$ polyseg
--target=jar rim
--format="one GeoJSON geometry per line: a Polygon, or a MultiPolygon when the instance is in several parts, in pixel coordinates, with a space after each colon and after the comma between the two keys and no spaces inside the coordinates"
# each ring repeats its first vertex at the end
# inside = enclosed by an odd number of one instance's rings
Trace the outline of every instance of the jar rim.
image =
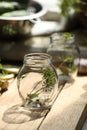
{"type": "Polygon", "coordinates": [[[51,55],[50,55],[46,53],[29,53],[24,55],[24,60],[29,60],[27,59],[36,60],[47,60],[47,59],[51,60],[52,59],[51,55]]]}
{"type": "Polygon", "coordinates": [[[59,38],[63,38],[63,40],[69,40],[67,41],[72,40],[76,39],[75,38],[75,35],[73,33],[65,32],[60,32],[58,33],[53,33],[50,37],[51,41],[55,41],[61,39],[59,38]]]}

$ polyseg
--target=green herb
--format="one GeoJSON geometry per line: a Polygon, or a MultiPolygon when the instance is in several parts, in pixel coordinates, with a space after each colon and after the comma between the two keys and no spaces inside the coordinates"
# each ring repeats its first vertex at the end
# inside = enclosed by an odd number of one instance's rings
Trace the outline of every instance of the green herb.
{"type": "Polygon", "coordinates": [[[72,56],[68,56],[64,59],[64,63],[73,63],[74,59],[74,57],[72,56]]]}
{"type": "Polygon", "coordinates": [[[73,8],[76,12],[79,11],[79,7],[76,5],[81,1],[79,0],[62,0],[60,5],[61,11],[61,13],[65,16],[69,15],[71,8],[73,8]]]}
{"type": "Polygon", "coordinates": [[[33,100],[34,99],[38,98],[38,96],[41,92],[45,91],[46,92],[51,91],[54,86],[56,82],[56,79],[54,70],[52,70],[49,68],[47,68],[47,69],[43,71],[43,76],[42,80],[37,83],[36,82],[35,88],[40,84],[42,84],[42,87],[34,92],[32,92],[29,94],[27,94],[27,96],[26,100],[30,101],[29,102],[33,100]]]}
{"type": "Polygon", "coordinates": [[[26,5],[20,2],[20,3],[17,1],[13,2],[15,1],[7,1],[3,0],[5,1],[0,1],[0,15],[3,16],[2,14],[9,12],[9,13],[17,10],[26,9],[26,5]]]}
{"type": "Polygon", "coordinates": [[[3,68],[2,64],[0,64],[0,76],[4,75],[8,74],[7,73],[3,68]]]}
{"type": "Polygon", "coordinates": [[[70,40],[72,38],[72,34],[67,32],[63,33],[63,35],[66,40],[70,40]]]}
{"type": "Polygon", "coordinates": [[[0,69],[2,69],[2,64],[0,64],[0,69]]]}
{"type": "Polygon", "coordinates": [[[52,87],[56,84],[54,83],[56,82],[55,75],[54,71],[49,68],[48,67],[45,71],[44,69],[43,76],[44,81],[45,80],[44,84],[45,88],[45,90],[49,90],[53,88],[52,87]]]}
{"type": "Polygon", "coordinates": [[[0,88],[1,88],[3,84],[1,80],[0,81],[0,88]]]}
{"type": "Polygon", "coordinates": [[[17,30],[14,25],[10,24],[6,24],[8,25],[3,26],[2,31],[5,35],[6,34],[12,35],[17,33],[17,30]]]}
{"type": "Polygon", "coordinates": [[[27,94],[27,96],[26,100],[31,101],[33,99],[38,97],[38,93],[34,92],[36,93],[33,93],[27,94]]]}
{"type": "Polygon", "coordinates": [[[76,69],[75,65],[74,64],[74,57],[72,56],[67,56],[61,63],[59,66],[59,68],[64,74],[69,75],[69,73],[71,73],[75,71],[76,69]]]}

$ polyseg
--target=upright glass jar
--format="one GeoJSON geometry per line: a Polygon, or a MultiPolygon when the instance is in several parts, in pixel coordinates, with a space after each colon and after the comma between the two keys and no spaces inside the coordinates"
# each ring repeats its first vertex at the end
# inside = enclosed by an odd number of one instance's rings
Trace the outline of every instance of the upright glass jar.
{"type": "Polygon", "coordinates": [[[17,79],[18,91],[20,96],[22,100],[22,105],[26,110],[33,111],[42,111],[48,109],[50,109],[58,93],[58,77],[55,69],[53,65],[52,64],[50,55],[43,53],[29,53],[31,54],[26,54],[24,57],[24,62],[22,67],[18,74],[17,79]]]}
{"type": "Polygon", "coordinates": [[[49,54],[53,57],[53,62],[57,67],[66,66],[68,67],[69,71],[71,71],[75,69],[74,61],[76,57],[77,58],[79,56],[78,47],[75,40],[75,35],[71,33],[63,32],[59,33],[55,33],[50,36],[50,43],[48,47],[47,52],[49,54]]]}

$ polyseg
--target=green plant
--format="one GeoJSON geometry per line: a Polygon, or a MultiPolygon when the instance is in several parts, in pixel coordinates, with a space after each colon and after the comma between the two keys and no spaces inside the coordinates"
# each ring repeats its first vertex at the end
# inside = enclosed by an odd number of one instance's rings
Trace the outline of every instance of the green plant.
{"type": "Polygon", "coordinates": [[[61,12],[64,16],[70,15],[69,14],[71,10],[72,7],[75,11],[76,12],[80,11],[79,10],[78,2],[79,4],[80,0],[79,0],[62,0],[60,4],[61,12]]]}
{"type": "Polygon", "coordinates": [[[36,91],[29,94],[27,94],[27,98],[25,98],[29,101],[33,100],[34,98],[38,98],[38,96],[40,93],[45,91],[46,92],[50,92],[54,86],[56,82],[55,74],[54,71],[49,68],[47,68],[47,69],[43,71],[43,76],[42,80],[36,83],[35,88],[40,84],[42,85],[42,88],[40,88],[36,91]]]}
{"type": "Polygon", "coordinates": [[[65,32],[64,31],[63,36],[66,40],[70,40],[72,38],[72,34],[67,32],[65,32]]]}
{"type": "Polygon", "coordinates": [[[68,75],[76,70],[76,66],[74,64],[74,55],[71,51],[71,54],[69,54],[67,53],[69,55],[66,55],[66,52],[68,52],[69,48],[70,49],[72,50],[74,46],[75,49],[76,46],[73,41],[74,41],[74,34],[67,32],[65,32],[62,34],[64,39],[65,39],[64,45],[63,49],[64,48],[63,52],[64,50],[64,54],[61,59],[62,59],[60,65],[59,64],[59,68],[64,74],[68,75]]]}

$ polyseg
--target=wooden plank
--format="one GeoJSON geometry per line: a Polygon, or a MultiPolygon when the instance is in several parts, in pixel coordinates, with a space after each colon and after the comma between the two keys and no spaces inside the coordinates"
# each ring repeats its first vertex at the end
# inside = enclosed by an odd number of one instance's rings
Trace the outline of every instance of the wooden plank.
{"type": "MultiPolygon", "coordinates": [[[[19,129],[24,130],[30,130],[28,129],[32,130],[36,130],[42,121],[44,117],[40,118],[36,120],[32,120],[22,124],[18,123],[20,124],[16,124],[12,123],[13,124],[4,121],[3,119],[4,115],[4,114],[7,110],[15,105],[20,103],[21,102],[20,98],[18,94],[17,87],[17,81],[15,78],[15,81],[10,85],[8,89],[9,89],[9,90],[5,92],[1,97],[0,95],[0,130],[21,130],[19,129]]],[[[16,121],[16,118],[15,119],[16,121]]]]}
{"type": "MultiPolygon", "coordinates": [[[[21,100],[18,93],[17,86],[17,79],[15,79],[15,81],[11,84],[10,85],[8,89],[9,90],[4,93],[3,94],[0,98],[0,130],[21,130],[19,129],[24,130],[30,130],[28,129],[33,130],[37,130],[40,125],[44,119],[45,118],[44,116],[40,118],[36,119],[32,119],[29,121],[24,123],[20,123],[16,124],[16,123],[15,124],[10,122],[11,123],[7,123],[9,122],[9,117],[7,121],[6,116],[6,114],[5,114],[7,111],[8,110],[11,108],[12,111],[12,107],[17,104],[21,103],[21,100]]],[[[20,120],[22,118],[21,116],[23,115],[18,116],[20,115],[17,115],[17,113],[13,114],[16,115],[14,119],[14,122],[16,122],[16,121],[19,117],[20,120]]],[[[37,80],[38,77],[37,77],[35,78],[33,79],[36,80],[37,80]]],[[[13,117],[9,116],[11,117],[10,119],[12,118],[13,119],[14,116],[12,115],[13,117]]],[[[62,87],[60,87],[60,91],[59,92],[61,91],[62,87]]],[[[43,114],[46,115],[47,111],[43,114]]],[[[23,83],[26,84],[27,80],[26,82],[23,83]]],[[[30,90],[31,92],[31,87],[30,90]]]]}
{"type": "Polygon", "coordinates": [[[40,127],[39,130],[46,130],[44,129],[49,130],[81,130],[83,124],[86,117],[87,110],[86,106],[87,100],[87,77],[77,77],[75,72],[75,75],[74,73],[73,77],[75,80],[73,84],[72,85],[68,84],[67,83],[57,99],[53,106],[51,110],[44,121],[43,122],[40,127]]]}
{"type": "Polygon", "coordinates": [[[67,129],[74,130],[81,130],[83,124],[86,117],[86,113],[87,111],[86,107],[87,99],[87,77],[77,77],[75,73],[73,76],[73,77],[75,80],[73,84],[66,84],[63,91],[61,86],[59,92],[60,93],[51,110],[47,115],[45,119],[45,117],[43,117],[33,120],[31,120],[25,123],[20,124],[10,124],[2,120],[3,116],[3,115],[10,107],[15,105],[16,104],[20,103],[21,101],[18,94],[17,87],[17,82],[15,78],[15,80],[10,86],[8,91],[6,92],[1,96],[0,97],[0,130],[30,130],[38,130],[36,129],[42,130],[46,129],[47,130],[69,130],[67,129]],[[61,90],[61,94],[60,92],[61,90]]]}
{"type": "MultiPolygon", "coordinates": [[[[83,128],[81,130],[87,130],[87,129],[84,129],[85,121],[86,123],[87,113],[87,104],[81,116],[81,118],[80,118],[78,123],[76,127],[76,130],[80,130],[80,128],[83,128]]],[[[86,128],[87,128],[87,127],[86,126],[86,128]]]]}

